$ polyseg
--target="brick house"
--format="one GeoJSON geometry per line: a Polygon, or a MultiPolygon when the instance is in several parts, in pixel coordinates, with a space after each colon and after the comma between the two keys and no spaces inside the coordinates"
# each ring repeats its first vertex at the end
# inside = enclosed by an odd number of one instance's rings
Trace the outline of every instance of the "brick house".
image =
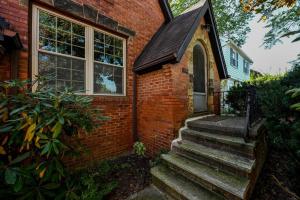
{"type": "Polygon", "coordinates": [[[149,155],[154,155],[162,149],[169,149],[172,141],[177,137],[179,129],[187,118],[202,112],[219,113],[219,99],[213,97],[213,91],[220,91],[220,80],[228,77],[213,14],[210,1],[201,1],[179,17],[174,18],[171,11],[167,0],[61,0],[0,0],[0,15],[7,25],[1,33],[7,38],[16,38],[19,43],[15,49],[7,49],[0,53],[0,79],[5,80],[13,78],[32,79],[38,74],[56,73],[56,80],[50,83],[54,87],[60,88],[70,86],[76,89],[86,91],[84,95],[90,95],[95,98],[93,106],[103,109],[105,115],[112,118],[91,135],[83,138],[83,143],[91,149],[92,154],[88,157],[81,159],[81,163],[117,156],[131,150],[134,142],[138,137],[146,146],[149,155]],[[13,34],[7,35],[8,31],[13,34]]]}

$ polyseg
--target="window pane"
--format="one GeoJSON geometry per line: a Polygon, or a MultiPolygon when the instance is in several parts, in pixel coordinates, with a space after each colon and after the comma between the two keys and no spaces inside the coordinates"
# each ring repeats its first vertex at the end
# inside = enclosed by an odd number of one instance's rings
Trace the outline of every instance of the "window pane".
{"type": "Polygon", "coordinates": [[[76,24],[72,23],[73,33],[78,35],[83,36],[85,35],[85,28],[83,26],[76,24]]]}
{"type": "Polygon", "coordinates": [[[66,32],[58,31],[57,34],[57,41],[65,43],[71,44],[71,34],[66,32]]]}
{"type": "Polygon", "coordinates": [[[40,53],[38,58],[39,62],[39,75],[46,76],[52,76],[52,77],[56,76],[56,56],[53,56],[49,54],[42,54],[40,53]]]}
{"type": "Polygon", "coordinates": [[[56,42],[52,40],[40,37],[39,48],[43,50],[49,51],[56,52],[56,42]]]}
{"type": "Polygon", "coordinates": [[[63,19],[58,18],[57,23],[57,27],[60,31],[61,30],[68,32],[71,32],[71,22],[68,21],[63,19]]]}
{"type": "Polygon", "coordinates": [[[39,31],[40,37],[41,37],[54,40],[56,39],[56,30],[53,28],[48,27],[41,24],[40,26],[40,30],[39,31]]]}
{"type": "Polygon", "coordinates": [[[99,94],[122,94],[123,92],[123,77],[122,72],[123,74],[123,68],[112,66],[111,66],[100,64],[95,63],[94,70],[94,93],[99,94]]]}
{"type": "Polygon", "coordinates": [[[106,35],[105,36],[105,44],[110,45],[114,45],[114,37],[106,35]]]}
{"type": "Polygon", "coordinates": [[[96,42],[99,42],[104,43],[104,34],[99,32],[94,32],[94,37],[96,42]]]}
{"type": "Polygon", "coordinates": [[[57,52],[60,53],[68,55],[71,55],[71,45],[64,43],[57,42],[57,52]]]}
{"type": "Polygon", "coordinates": [[[72,49],[72,55],[78,57],[80,57],[84,58],[85,56],[85,49],[80,47],[73,46],[72,49]]]}
{"type": "Polygon", "coordinates": [[[60,56],[58,57],[57,58],[57,67],[62,68],[66,68],[70,69],[71,65],[71,58],[68,58],[60,56]]]}
{"type": "Polygon", "coordinates": [[[74,35],[73,37],[72,44],[80,47],[85,47],[85,38],[83,37],[74,35]]]}
{"type": "Polygon", "coordinates": [[[43,11],[40,11],[39,19],[39,23],[47,26],[55,28],[56,26],[56,17],[47,13],[43,11]]]}
{"type": "Polygon", "coordinates": [[[94,50],[99,52],[104,53],[104,44],[102,43],[95,42],[94,46],[94,50]]]}
{"type": "Polygon", "coordinates": [[[105,63],[103,62],[105,62],[105,58],[104,53],[100,53],[96,52],[94,54],[94,59],[97,61],[105,63]]]}
{"type": "Polygon", "coordinates": [[[115,39],[115,46],[122,49],[123,47],[123,41],[119,39],[115,39]]]}
{"type": "Polygon", "coordinates": [[[115,48],[115,55],[119,57],[123,57],[123,49],[115,48]]]}
{"type": "Polygon", "coordinates": [[[38,58],[38,64],[39,74],[48,77],[52,80],[52,79],[55,81],[49,81],[48,85],[57,89],[58,90],[63,90],[67,87],[72,89],[75,91],[79,91],[83,92],[85,89],[85,61],[72,58],[69,58],[61,56],[53,55],[46,53],[41,53],[40,51],[38,58]]]}

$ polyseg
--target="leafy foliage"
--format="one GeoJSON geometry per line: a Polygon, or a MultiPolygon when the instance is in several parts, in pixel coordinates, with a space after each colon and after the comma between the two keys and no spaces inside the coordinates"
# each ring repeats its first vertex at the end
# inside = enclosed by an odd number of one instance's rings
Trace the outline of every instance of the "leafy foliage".
{"type": "Polygon", "coordinates": [[[146,150],[146,149],[145,145],[141,142],[137,142],[133,145],[134,153],[139,156],[143,156],[144,158],[146,150]]]}
{"type": "Polygon", "coordinates": [[[247,12],[251,12],[262,15],[261,20],[268,22],[266,26],[269,30],[265,36],[264,43],[267,48],[270,48],[278,43],[281,43],[283,37],[293,37],[293,42],[300,41],[300,23],[299,19],[300,15],[300,2],[296,0],[271,0],[255,1],[243,0],[241,1],[244,6],[244,10],[247,12]]]}
{"type": "MultiPolygon", "coordinates": [[[[76,138],[75,136],[82,132],[88,133],[92,131],[95,124],[99,124],[99,121],[104,119],[98,111],[89,109],[92,101],[91,97],[77,95],[67,89],[64,91],[58,92],[53,89],[47,87],[40,83],[35,92],[31,92],[35,84],[28,81],[17,81],[0,82],[1,91],[0,96],[0,159],[0,196],[4,196],[7,199],[78,199],[72,193],[67,192],[70,185],[70,175],[63,162],[63,159],[68,156],[78,155],[83,152],[84,148],[79,141],[75,142],[76,138]],[[19,94],[9,95],[13,88],[19,94]]],[[[43,79],[39,77],[39,82],[43,79]]]]}
{"type": "MultiPolygon", "coordinates": [[[[212,0],[212,3],[219,34],[228,40],[234,41],[238,46],[242,46],[245,43],[247,35],[250,31],[249,23],[253,17],[253,14],[249,12],[244,12],[242,4],[241,4],[235,0],[229,0],[225,1],[221,0],[212,0]]],[[[176,16],[180,15],[183,11],[195,4],[199,2],[199,0],[171,0],[170,4],[174,14],[176,16]]]]}
{"type": "MultiPolygon", "coordinates": [[[[300,160],[300,113],[295,110],[299,104],[299,90],[294,88],[300,87],[300,67],[295,65],[295,68],[290,72],[286,74],[277,76],[267,75],[253,79],[246,83],[243,83],[241,86],[232,88],[232,92],[237,91],[245,91],[247,87],[252,86],[256,87],[259,102],[262,111],[267,121],[266,125],[269,132],[269,140],[271,144],[277,147],[292,152],[300,160]]],[[[235,105],[239,105],[238,102],[243,100],[237,98],[230,98],[230,105],[234,107],[235,105]]],[[[239,108],[238,106],[234,108],[239,108]]]]}
{"type": "MultiPolygon", "coordinates": [[[[285,94],[291,94],[291,97],[294,98],[298,98],[299,100],[300,94],[300,88],[297,88],[290,90],[285,94]]],[[[297,103],[296,103],[292,105],[291,104],[291,109],[295,109],[296,111],[300,111],[300,102],[299,102],[297,103]]]]}

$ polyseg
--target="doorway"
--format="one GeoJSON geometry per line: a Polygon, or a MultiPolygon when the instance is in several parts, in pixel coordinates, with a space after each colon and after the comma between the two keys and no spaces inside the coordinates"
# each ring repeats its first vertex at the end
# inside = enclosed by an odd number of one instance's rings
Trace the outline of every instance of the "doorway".
{"type": "Polygon", "coordinates": [[[207,99],[207,66],[206,68],[207,62],[206,55],[204,47],[200,44],[198,44],[194,46],[193,53],[193,79],[194,91],[193,95],[194,107],[194,112],[197,113],[201,112],[205,112],[208,110],[207,99]]]}

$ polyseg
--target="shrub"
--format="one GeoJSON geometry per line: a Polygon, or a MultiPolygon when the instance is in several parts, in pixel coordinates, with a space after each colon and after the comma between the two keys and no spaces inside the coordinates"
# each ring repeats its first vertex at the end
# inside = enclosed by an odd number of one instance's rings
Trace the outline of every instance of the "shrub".
{"type": "Polygon", "coordinates": [[[63,162],[64,157],[69,156],[77,155],[81,153],[80,143],[70,142],[81,132],[90,133],[95,125],[100,123],[94,121],[103,119],[98,111],[89,109],[92,99],[89,97],[77,95],[68,89],[58,92],[41,84],[37,87],[36,92],[31,92],[34,85],[27,81],[9,81],[0,83],[1,90],[0,97],[0,181],[0,196],[5,196],[5,199],[54,199],[56,196],[62,199],[76,199],[75,196],[68,196],[69,178],[69,174],[63,162]],[[14,95],[10,95],[11,90],[19,92],[14,95]]]}
{"type": "MultiPolygon", "coordinates": [[[[298,89],[291,90],[296,87],[300,87],[300,66],[296,66],[293,70],[286,74],[273,76],[271,75],[267,75],[254,79],[242,84],[241,86],[233,87],[229,94],[232,94],[237,91],[245,94],[246,88],[250,86],[256,88],[258,98],[258,102],[261,108],[263,114],[266,119],[266,126],[269,133],[268,135],[270,144],[278,148],[286,150],[293,153],[296,158],[300,159],[300,153],[299,155],[300,145],[300,113],[296,111],[299,105],[299,97],[296,97],[299,91],[298,89]],[[288,93],[286,92],[292,90],[288,93]]],[[[245,106],[240,102],[244,101],[244,96],[240,94],[238,98],[232,96],[228,98],[230,106],[236,109],[245,106]]]]}
{"type": "Polygon", "coordinates": [[[144,157],[145,155],[146,149],[145,145],[141,142],[136,142],[133,146],[134,152],[136,155],[144,157]]]}

